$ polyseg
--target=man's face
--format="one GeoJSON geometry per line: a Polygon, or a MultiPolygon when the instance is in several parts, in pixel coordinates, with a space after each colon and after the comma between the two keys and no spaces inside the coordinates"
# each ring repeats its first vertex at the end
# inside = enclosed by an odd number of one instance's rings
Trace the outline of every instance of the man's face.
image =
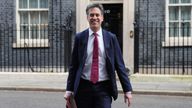
{"type": "Polygon", "coordinates": [[[89,23],[91,29],[95,32],[97,32],[100,28],[103,21],[103,14],[102,16],[101,12],[99,8],[93,8],[89,9],[87,17],[87,19],[89,23]]]}

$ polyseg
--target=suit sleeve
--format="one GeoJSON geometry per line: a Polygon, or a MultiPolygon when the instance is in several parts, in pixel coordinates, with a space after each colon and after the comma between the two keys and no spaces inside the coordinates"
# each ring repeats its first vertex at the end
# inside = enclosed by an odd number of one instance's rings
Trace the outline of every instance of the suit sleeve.
{"type": "Polygon", "coordinates": [[[71,62],[69,68],[69,73],[67,81],[67,86],[66,90],[69,91],[73,91],[74,87],[74,83],[76,74],[78,67],[79,62],[77,61],[79,60],[78,57],[78,38],[76,35],[74,45],[72,52],[71,62]]]}
{"type": "Polygon", "coordinates": [[[114,51],[115,55],[114,53],[115,59],[115,68],[117,72],[117,74],[121,83],[122,87],[124,92],[132,91],[132,87],[130,81],[128,77],[128,73],[125,67],[124,61],[122,55],[119,44],[117,40],[116,36],[113,37],[114,48],[115,52],[114,51]]]}

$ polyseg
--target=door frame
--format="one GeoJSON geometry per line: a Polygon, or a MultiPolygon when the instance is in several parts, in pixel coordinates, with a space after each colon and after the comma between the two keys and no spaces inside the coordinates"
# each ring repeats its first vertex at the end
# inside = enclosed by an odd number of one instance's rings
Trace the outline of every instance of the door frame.
{"type": "Polygon", "coordinates": [[[123,56],[126,67],[130,69],[130,72],[131,74],[134,73],[134,24],[133,26],[134,20],[134,14],[135,4],[135,0],[106,0],[108,1],[100,0],[76,0],[76,32],[79,32],[87,28],[88,26],[87,17],[86,14],[85,9],[86,11],[86,6],[91,3],[111,4],[123,4],[123,38],[123,49],[122,47],[123,52],[123,56]],[[87,23],[85,23],[86,21],[87,23]]]}

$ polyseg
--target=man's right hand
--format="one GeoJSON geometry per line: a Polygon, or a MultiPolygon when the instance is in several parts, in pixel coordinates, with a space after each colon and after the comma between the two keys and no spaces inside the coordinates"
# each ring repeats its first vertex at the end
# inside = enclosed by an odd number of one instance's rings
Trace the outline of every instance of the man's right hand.
{"type": "Polygon", "coordinates": [[[74,92],[68,91],[66,91],[64,95],[64,97],[67,101],[73,93],[74,92]]]}

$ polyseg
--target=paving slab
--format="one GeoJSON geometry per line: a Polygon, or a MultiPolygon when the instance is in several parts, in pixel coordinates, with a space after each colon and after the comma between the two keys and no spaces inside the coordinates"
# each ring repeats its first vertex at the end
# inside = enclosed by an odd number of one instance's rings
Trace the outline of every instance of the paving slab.
{"type": "MultiPolygon", "coordinates": [[[[65,91],[68,73],[24,73],[18,72],[20,73],[12,72],[0,72],[0,89],[3,90],[34,90],[39,91],[37,90],[52,91],[65,91]]],[[[159,75],[150,75],[134,74],[130,76],[130,78],[133,88],[133,93],[154,94],[164,94],[179,95],[183,95],[192,96],[192,76],[185,76],[159,75]]],[[[119,92],[122,93],[122,88],[118,79],[117,80],[117,84],[119,92]]]]}

